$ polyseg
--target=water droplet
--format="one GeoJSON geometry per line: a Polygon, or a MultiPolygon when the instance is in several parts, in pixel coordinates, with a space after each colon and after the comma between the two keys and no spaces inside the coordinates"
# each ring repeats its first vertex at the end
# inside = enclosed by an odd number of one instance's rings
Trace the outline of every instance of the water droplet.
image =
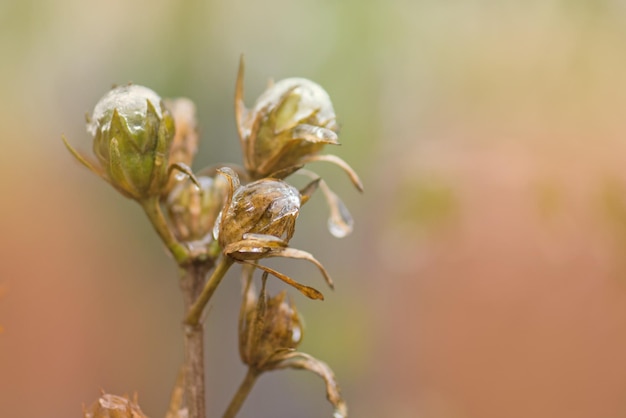
{"type": "Polygon", "coordinates": [[[333,414],[333,418],[345,418],[345,416],[342,412],[335,410],[333,414]]]}
{"type": "Polygon", "coordinates": [[[328,220],[328,227],[329,231],[334,237],[338,238],[342,238],[350,234],[353,230],[352,226],[340,221],[339,222],[331,217],[328,220]]]}
{"type": "Polygon", "coordinates": [[[302,333],[300,327],[296,326],[295,325],[292,329],[292,339],[293,343],[297,344],[300,342],[302,335],[302,333]]]}
{"type": "Polygon", "coordinates": [[[321,143],[338,144],[338,138],[337,134],[333,131],[329,129],[323,127],[306,124],[299,124],[293,129],[291,137],[308,141],[312,143],[321,143]]]}
{"type": "Polygon", "coordinates": [[[328,220],[328,229],[332,235],[338,238],[342,238],[350,234],[353,230],[354,221],[349,211],[345,205],[337,195],[331,192],[327,194],[327,199],[331,210],[329,219],[328,220]]]}

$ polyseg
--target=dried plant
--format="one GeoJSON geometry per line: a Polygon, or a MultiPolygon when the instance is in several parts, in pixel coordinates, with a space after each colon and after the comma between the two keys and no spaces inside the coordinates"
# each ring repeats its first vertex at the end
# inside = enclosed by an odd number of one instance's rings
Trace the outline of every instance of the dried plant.
{"type": "MultiPolygon", "coordinates": [[[[137,85],[126,85],[113,88],[97,104],[87,123],[95,158],[79,153],[63,138],[65,145],[79,162],[110,184],[124,196],[138,202],[181,270],[181,288],[185,307],[184,334],[185,361],[173,390],[167,418],[202,418],[206,416],[204,393],[205,381],[202,319],[204,310],[229,268],[236,263],[243,266],[243,298],[240,310],[239,341],[241,359],[248,367],[248,372],[223,417],[228,418],[236,415],[259,375],[267,371],[289,368],[308,370],[322,377],[326,384],[326,394],[334,409],[334,417],[347,417],[347,409],[332,371],[326,363],[296,350],[303,336],[300,316],[284,291],[270,298],[265,290],[268,274],[276,277],[311,299],[323,299],[322,292],[260,263],[264,258],[279,257],[307,260],[315,265],[331,289],[334,285],[326,269],[312,254],[289,246],[301,208],[319,187],[330,206],[329,231],[340,238],[352,232],[353,221],[345,205],[320,177],[302,166],[315,161],[331,162],[345,171],[358,190],[362,192],[362,183],[352,168],[337,156],[319,154],[326,145],[338,145],[337,122],[330,98],[321,86],[309,80],[297,78],[283,80],[269,86],[250,110],[243,104],[243,59],[236,83],[235,114],[243,155],[243,168],[233,165],[210,168],[193,173],[191,168],[199,143],[195,105],[186,98],[162,100],[153,90],[137,85]],[[300,191],[285,181],[293,173],[301,173],[313,180],[300,191]],[[255,269],[263,270],[261,289],[257,297],[252,283],[255,269]]],[[[83,415],[92,418],[117,417],[144,417],[135,400],[104,393],[83,415]]]]}

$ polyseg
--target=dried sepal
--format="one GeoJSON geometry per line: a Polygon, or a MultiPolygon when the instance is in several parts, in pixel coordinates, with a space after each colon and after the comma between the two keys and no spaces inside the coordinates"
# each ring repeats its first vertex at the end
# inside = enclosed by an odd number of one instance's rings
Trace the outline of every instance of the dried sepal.
{"type": "Polygon", "coordinates": [[[357,190],[361,192],[364,190],[362,182],[357,174],[351,166],[338,156],[330,154],[331,155],[326,154],[324,155],[315,155],[306,157],[302,162],[305,163],[320,161],[328,162],[336,165],[342,169],[348,176],[350,180],[357,190]]]}
{"type": "Polygon", "coordinates": [[[333,418],[346,418],[348,413],[347,404],[341,395],[339,386],[332,370],[326,363],[308,354],[295,351],[287,352],[277,353],[273,359],[271,359],[272,369],[284,369],[286,368],[307,370],[316,374],[322,378],[326,385],[326,395],[328,400],[334,407],[333,418]]]}
{"type": "MultiPolygon", "coordinates": [[[[191,166],[197,152],[199,139],[195,104],[190,100],[186,98],[164,99],[164,106],[169,109],[174,120],[175,126],[175,133],[170,148],[169,157],[170,167],[187,167],[191,166]]],[[[179,183],[185,179],[178,176],[170,176],[167,184],[163,192],[163,198],[179,183]]],[[[185,170],[178,171],[188,174],[185,170]]]]}
{"type": "Polygon", "coordinates": [[[316,300],[324,300],[324,297],[322,293],[316,289],[312,287],[304,285],[290,278],[290,277],[271,268],[260,264],[256,264],[249,261],[242,261],[241,263],[253,265],[262,270],[270,274],[279,279],[285,283],[293,287],[305,296],[311,299],[316,300]]]}
{"type": "Polygon", "coordinates": [[[248,292],[253,291],[249,284],[242,303],[246,307],[242,311],[240,318],[240,333],[239,338],[242,361],[250,367],[258,371],[271,370],[271,360],[277,353],[294,349],[302,342],[303,330],[302,321],[293,303],[288,302],[285,290],[272,298],[268,296],[266,291],[267,271],[262,276],[262,285],[258,299],[248,292]]]}
{"type": "Polygon", "coordinates": [[[99,399],[92,404],[89,408],[84,408],[83,415],[84,418],[147,418],[141,410],[137,402],[137,395],[135,395],[131,401],[127,396],[121,396],[109,394],[103,392],[99,399]]]}
{"type": "Polygon", "coordinates": [[[191,180],[179,183],[169,194],[165,204],[176,235],[179,240],[188,242],[203,240],[208,243],[212,238],[212,232],[219,213],[223,206],[228,186],[225,180],[220,176],[215,178],[204,176],[193,176],[191,180]]]}
{"type": "Polygon", "coordinates": [[[62,135],[62,139],[66,147],[74,157],[79,162],[95,174],[102,178],[108,182],[108,179],[103,169],[98,162],[86,155],[84,155],[79,152],[71,146],[65,135],[62,135]]]}

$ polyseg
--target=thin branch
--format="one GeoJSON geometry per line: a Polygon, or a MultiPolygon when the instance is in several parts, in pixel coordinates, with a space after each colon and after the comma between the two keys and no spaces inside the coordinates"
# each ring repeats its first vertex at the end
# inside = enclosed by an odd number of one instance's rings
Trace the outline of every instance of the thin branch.
{"type": "Polygon", "coordinates": [[[214,271],[210,278],[206,282],[202,291],[198,297],[188,310],[184,323],[189,326],[196,326],[200,323],[200,319],[205,306],[209,301],[225,274],[234,262],[235,261],[228,257],[223,257],[220,263],[214,271]]]}
{"type": "Polygon", "coordinates": [[[222,418],[234,418],[240,409],[249,394],[261,372],[253,367],[250,367],[243,381],[236,392],[227,409],[222,418]]]}
{"type": "Polygon", "coordinates": [[[189,250],[175,238],[170,229],[164,217],[160,207],[158,197],[156,196],[143,200],[139,201],[154,228],[172,255],[175,259],[179,266],[185,265],[189,259],[189,250]]]}

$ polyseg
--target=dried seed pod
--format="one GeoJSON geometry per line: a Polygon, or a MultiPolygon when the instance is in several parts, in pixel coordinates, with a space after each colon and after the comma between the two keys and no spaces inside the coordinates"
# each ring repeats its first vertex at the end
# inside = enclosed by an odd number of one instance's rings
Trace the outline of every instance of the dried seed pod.
{"type": "Polygon", "coordinates": [[[253,295],[252,290],[248,291],[247,299],[244,303],[246,307],[240,319],[239,336],[240,352],[244,363],[258,370],[264,370],[268,360],[280,352],[297,348],[302,340],[303,334],[302,320],[293,303],[286,301],[287,293],[283,291],[271,298],[266,294],[266,285],[267,273],[264,273],[262,286],[258,301],[253,295]]]}
{"type": "Polygon", "coordinates": [[[338,144],[336,116],[329,95],[320,85],[304,78],[288,78],[271,85],[258,99],[253,109],[247,110],[243,103],[243,60],[240,65],[236,95],[236,117],[244,154],[245,167],[253,179],[264,178],[279,172],[288,173],[301,166],[304,157],[315,155],[327,144],[338,144]]]}
{"type": "Polygon", "coordinates": [[[177,237],[180,241],[192,241],[210,239],[217,217],[223,206],[228,190],[228,183],[221,177],[197,176],[197,184],[188,180],[180,183],[170,193],[165,203],[177,237]]]}
{"type": "Polygon", "coordinates": [[[332,369],[324,362],[308,354],[296,351],[302,339],[303,333],[302,321],[293,303],[285,301],[287,295],[283,292],[269,299],[266,293],[267,272],[263,275],[261,292],[257,299],[252,284],[252,271],[248,270],[247,275],[244,279],[245,289],[239,319],[239,349],[242,360],[255,375],[268,371],[291,368],[310,371],[321,377],[325,381],[327,398],[334,408],[333,417],[338,418],[347,418],[347,407],[332,369]]]}
{"type": "MultiPolygon", "coordinates": [[[[252,109],[246,109],[243,100],[243,80],[244,66],[241,58],[235,96],[235,110],[238,129],[244,157],[244,165],[251,179],[258,179],[268,177],[283,179],[309,163],[321,161],[332,163],[344,171],[358,190],[363,192],[363,185],[358,175],[344,160],[334,155],[321,155],[320,152],[326,144],[338,144],[336,116],[329,95],[320,85],[309,80],[301,78],[290,78],[282,80],[272,85],[261,95],[252,109]]],[[[328,222],[329,231],[336,237],[343,237],[351,233],[353,228],[352,218],[348,210],[341,200],[323,181],[320,185],[330,209],[330,216],[328,222]]]]}
{"type": "Polygon", "coordinates": [[[295,223],[301,204],[301,197],[299,191],[292,186],[280,180],[272,179],[262,179],[243,186],[238,186],[233,192],[228,205],[222,213],[219,228],[219,243],[224,248],[233,242],[241,240],[245,234],[257,234],[270,235],[288,242],[291,238],[295,230],[295,223]],[[227,225],[223,229],[221,225],[227,225]]]}
{"type": "Polygon", "coordinates": [[[96,105],[87,125],[87,131],[93,135],[93,149],[98,162],[94,162],[77,152],[64,140],[71,153],[83,164],[107,181],[125,196],[137,200],[143,200],[160,194],[165,186],[168,178],[169,153],[174,134],[174,121],[168,110],[164,107],[159,96],[153,91],[145,87],[137,85],[126,85],[117,87],[108,92],[96,105]]]}
{"type": "Polygon", "coordinates": [[[137,403],[137,397],[136,395],[132,401],[126,396],[119,396],[110,394],[102,393],[99,399],[95,402],[87,409],[83,413],[84,418],[147,418],[143,413],[137,403]]]}
{"type": "MultiPolygon", "coordinates": [[[[229,191],[214,230],[214,236],[218,241],[225,256],[241,263],[251,263],[260,259],[270,257],[283,257],[309,260],[318,267],[328,284],[332,287],[332,280],[322,265],[308,252],[287,247],[295,229],[295,223],[301,205],[306,202],[317,186],[318,180],[314,181],[301,192],[283,181],[274,179],[263,179],[242,186],[233,170],[228,168],[218,170],[229,181],[229,191]]],[[[260,264],[253,264],[297,289],[307,296],[314,299],[323,299],[323,295],[315,289],[301,284],[281,273],[260,264]]]]}

